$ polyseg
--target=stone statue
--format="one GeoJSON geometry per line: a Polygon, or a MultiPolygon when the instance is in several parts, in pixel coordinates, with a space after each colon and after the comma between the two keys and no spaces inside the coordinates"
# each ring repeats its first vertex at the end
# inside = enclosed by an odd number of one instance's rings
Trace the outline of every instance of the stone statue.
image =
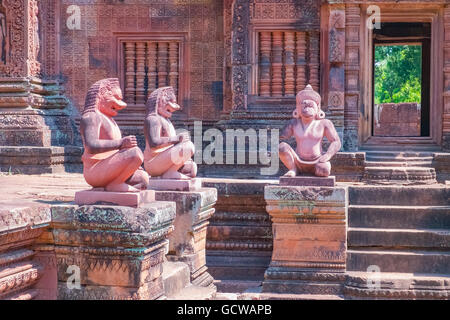
{"type": "Polygon", "coordinates": [[[330,120],[324,119],[325,115],[321,108],[321,98],[319,94],[312,89],[311,85],[307,85],[305,89],[299,92],[296,97],[296,109],[293,113],[293,118],[283,129],[280,139],[285,140],[294,136],[297,144],[296,150],[294,150],[285,142],[280,143],[279,148],[279,155],[281,160],[289,170],[284,176],[293,177],[300,173],[311,174],[321,177],[329,177],[331,170],[330,159],[338,152],[341,147],[341,142],[332,122],[330,120]],[[330,143],[328,150],[324,153],[322,150],[322,143],[323,137],[326,137],[330,143]]]}
{"type": "Polygon", "coordinates": [[[144,153],[144,167],[150,176],[155,177],[160,177],[164,179],[187,179],[194,178],[197,173],[197,164],[191,159],[195,151],[194,145],[191,141],[187,132],[176,134],[175,128],[170,120],[171,114],[181,108],[176,102],[175,90],[171,87],[163,87],[157,89],[151,93],[146,103],[147,115],[144,124],[144,133],[146,141],[146,147],[144,153]]]}
{"type": "Polygon", "coordinates": [[[86,182],[94,187],[103,187],[106,191],[125,192],[135,192],[146,189],[148,185],[148,175],[141,167],[143,160],[143,154],[137,145],[136,136],[127,136],[122,138],[121,132],[113,117],[117,115],[118,111],[123,109],[127,106],[123,99],[118,79],[112,78],[97,81],[88,91],[80,125],[80,129],[84,147],[84,152],[82,159],[84,167],[83,171],[86,182]]]}

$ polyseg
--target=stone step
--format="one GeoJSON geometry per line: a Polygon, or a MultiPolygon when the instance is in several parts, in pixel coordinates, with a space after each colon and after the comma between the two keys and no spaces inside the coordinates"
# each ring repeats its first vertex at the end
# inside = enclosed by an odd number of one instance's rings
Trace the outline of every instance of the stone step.
{"type": "Polygon", "coordinates": [[[395,248],[409,248],[432,249],[441,250],[450,248],[450,230],[428,229],[385,229],[363,228],[349,228],[347,233],[348,245],[350,247],[372,247],[395,248]]]}
{"type": "Polygon", "coordinates": [[[291,294],[269,293],[241,293],[243,294],[235,293],[217,293],[215,300],[343,300],[344,298],[338,295],[332,295],[310,294],[291,294]]]}
{"type": "Polygon", "coordinates": [[[378,150],[376,151],[365,151],[366,155],[366,158],[379,158],[402,159],[433,159],[434,152],[414,151],[396,151],[382,150],[378,150]]]}
{"type": "Polygon", "coordinates": [[[347,299],[445,299],[450,298],[450,275],[406,273],[390,273],[382,272],[378,273],[356,272],[347,272],[347,277],[344,288],[344,294],[347,299]]]}
{"type": "Polygon", "coordinates": [[[367,271],[369,266],[377,266],[381,272],[396,272],[417,273],[450,274],[450,252],[408,250],[397,251],[383,250],[378,249],[370,250],[366,248],[361,249],[351,248],[347,252],[347,271],[367,271]]]}
{"type": "Polygon", "coordinates": [[[399,206],[450,206],[450,186],[442,185],[403,186],[388,185],[390,186],[353,186],[349,187],[349,205],[379,205],[390,206],[394,205],[399,206]]]}
{"type": "Polygon", "coordinates": [[[238,293],[249,292],[249,291],[253,292],[258,289],[260,289],[262,285],[262,281],[248,280],[214,280],[214,284],[217,288],[217,293],[238,293]]]}
{"type": "Polygon", "coordinates": [[[376,161],[372,159],[369,160],[364,163],[368,167],[432,167],[432,161],[419,161],[421,160],[411,161],[409,160],[405,161],[397,160],[391,161],[391,159],[385,159],[387,160],[380,159],[376,161]]]}
{"type": "Polygon", "coordinates": [[[174,296],[190,284],[190,272],[189,268],[187,264],[182,262],[171,262],[167,261],[163,263],[163,271],[162,275],[165,294],[168,297],[174,296]]]}
{"type": "Polygon", "coordinates": [[[184,288],[176,294],[167,298],[167,300],[212,300],[215,298],[216,292],[216,287],[202,287],[191,284],[184,288]]]}
{"type": "Polygon", "coordinates": [[[404,206],[382,205],[350,205],[348,209],[348,221],[349,227],[356,228],[383,228],[388,229],[392,228],[397,229],[403,228],[408,229],[422,228],[429,229],[450,229],[450,206],[404,206]]]}
{"type": "Polygon", "coordinates": [[[419,184],[437,184],[435,168],[420,167],[398,166],[387,167],[389,166],[366,166],[364,170],[363,177],[363,182],[386,184],[402,184],[406,185],[419,184]]]}

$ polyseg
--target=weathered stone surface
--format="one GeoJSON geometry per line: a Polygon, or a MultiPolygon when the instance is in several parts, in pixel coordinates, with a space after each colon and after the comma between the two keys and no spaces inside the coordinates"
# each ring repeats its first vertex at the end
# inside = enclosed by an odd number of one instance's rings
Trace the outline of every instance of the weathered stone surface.
{"type": "Polygon", "coordinates": [[[375,119],[374,130],[374,135],[381,136],[420,136],[421,132],[420,108],[419,108],[417,103],[386,103],[384,104],[376,105],[375,108],[378,112],[377,118],[375,119]]]}
{"type": "Polygon", "coordinates": [[[0,210],[0,300],[7,299],[32,299],[39,293],[34,289],[44,272],[44,265],[34,259],[35,253],[32,249],[32,245],[50,223],[50,209],[48,205],[35,205],[12,203],[2,203],[0,210]]]}
{"type": "Polygon", "coordinates": [[[89,190],[79,191],[80,192],[75,193],[75,203],[78,205],[107,204],[112,204],[122,206],[140,207],[150,202],[155,201],[155,192],[152,190],[146,190],[138,192],[113,192],[101,191],[89,190]]]}
{"type": "Polygon", "coordinates": [[[206,233],[210,218],[214,212],[214,206],[217,200],[217,190],[213,188],[203,188],[199,190],[187,192],[179,191],[156,191],[156,201],[172,201],[176,203],[176,217],[174,223],[175,230],[169,237],[169,254],[166,258],[170,261],[179,261],[187,263],[190,269],[191,275],[191,282],[197,285],[208,286],[212,285],[213,279],[207,271],[205,254],[206,240],[206,233]]]}
{"type": "Polygon", "coordinates": [[[115,206],[87,206],[61,205],[52,207],[52,233],[55,245],[54,250],[57,263],[58,291],[58,299],[155,299],[161,297],[164,293],[161,274],[162,270],[162,264],[168,243],[167,238],[173,228],[173,222],[175,218],[175,204],[170,202],[153,202],[138,208],[115,206]],[[70,289],[67,284],[71,274],[67,271],[70,266],[80,267],[80,290],[70,289]]]}
{"type": "Polygon", "coordinates": [[[340,278],[346,268],[347,230],[346,229],[348,196],[346,187],[303,187],[281,186],[266,186],[264,197],[267,203],[267,211],[272,219],[273,237],[273,250],[271,263],[265,274],[265,279],[263,283],[263,292],[288,293],[330,294],[339,294],[342,289],[342,282],[340,278]]]}
{"type": "Polygon", "coordinates": [[[333,187],[335,184],[335,176],[323,177],[302,176],[290,177],[282,177],[284,176],[280,177],[280,185],[283,186],[322,186],[333,187]]]}
{"type": "Polygon", "coordinates": [[[202,185],[201,179],[197,178],[190,179],[186,180],[166,179],[150,178],[149,182],[148,189],[166,191],[195,191],[200,189],[202,185]]]}

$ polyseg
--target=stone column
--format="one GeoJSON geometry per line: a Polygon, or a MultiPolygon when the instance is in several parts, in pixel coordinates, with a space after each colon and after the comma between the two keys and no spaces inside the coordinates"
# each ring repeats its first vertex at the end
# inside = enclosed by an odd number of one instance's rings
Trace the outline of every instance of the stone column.
{"type": "Polygon", "coordinates": [[[209,219],[215,211],[214,206],[217,200],[217,189],[213,188],[203,188],[196,191],[156,191],[156,201],[172,201],[176,203],[176,218],[174,224],[175,229],[169,238],[169,253],[166,258],[170,261],[178,261],[186,263],[190,268],[192,284],[205,287],[209,286],[213,286],[213,279],[207,271],[206,262],[206,235],[209,219]]]}
{"type": "Polygon", "coordinates": [[[265,274],[265,279],[263,283],[263,292],[278,293],[313,294],[340,294],[342,290],[345,276],[346,264],[346,225],[348,196],[346,187],[318,187],[304,186],[300,187],[286,186],[265,186],[265,192],[266,208],[272,220],[273,240],[273,251],[270,265],[265,274]]]}
{"type": "Polygon", "coordinates": [[[450,5],[446,5],[444,11],[444,70],[444,90],[443,94],[444,98],[444,102],[442,122],[442,149],[447,152],[450,151],[450,5]]]}
{"type": "Polygon", "coordinates": [[[84,300],[159,299],[164,297],[164,292],[162,278],[162,263],[167,250],[168,242],[167,238],[173,229],[173,222],[175,218],[175,204],[171,202],[151,202],[137,208],[118,206],[96,205],[83,206],[71,205],[56,205],[52,207],[52,228],[51,232],[54,243],[54,252],[56,256],[57,282],[57,300],[84,300]],[[80,286],[76,288],[76,279],[79,274],[80,286]]]}
{"type": "Polygon", "coordinates": [[[345,42],[346,37],[345,30],[346,24],[345,8],[340,6],[330,6],[328,25],[328,59],[329,63],[328,86],[328,105],[327,118],[332,121],[340,137],[341,141],[344,141],[343,137],[344,125],[345,77],[345,60],[346,56],[345,47],[346,43],[345,42]]]}

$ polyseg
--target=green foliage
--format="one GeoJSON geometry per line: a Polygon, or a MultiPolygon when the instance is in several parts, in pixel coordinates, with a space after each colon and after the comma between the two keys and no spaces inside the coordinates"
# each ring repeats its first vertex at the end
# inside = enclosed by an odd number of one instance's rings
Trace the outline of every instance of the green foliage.
{"type": "Polygon", "coordinates": [[[421,103],[421,88],[422,66],[422,49],[421,45],[393,45],[391,46],[375,46],[375,92],[375,104],[386,103],[416,102],[421,103]]]}

